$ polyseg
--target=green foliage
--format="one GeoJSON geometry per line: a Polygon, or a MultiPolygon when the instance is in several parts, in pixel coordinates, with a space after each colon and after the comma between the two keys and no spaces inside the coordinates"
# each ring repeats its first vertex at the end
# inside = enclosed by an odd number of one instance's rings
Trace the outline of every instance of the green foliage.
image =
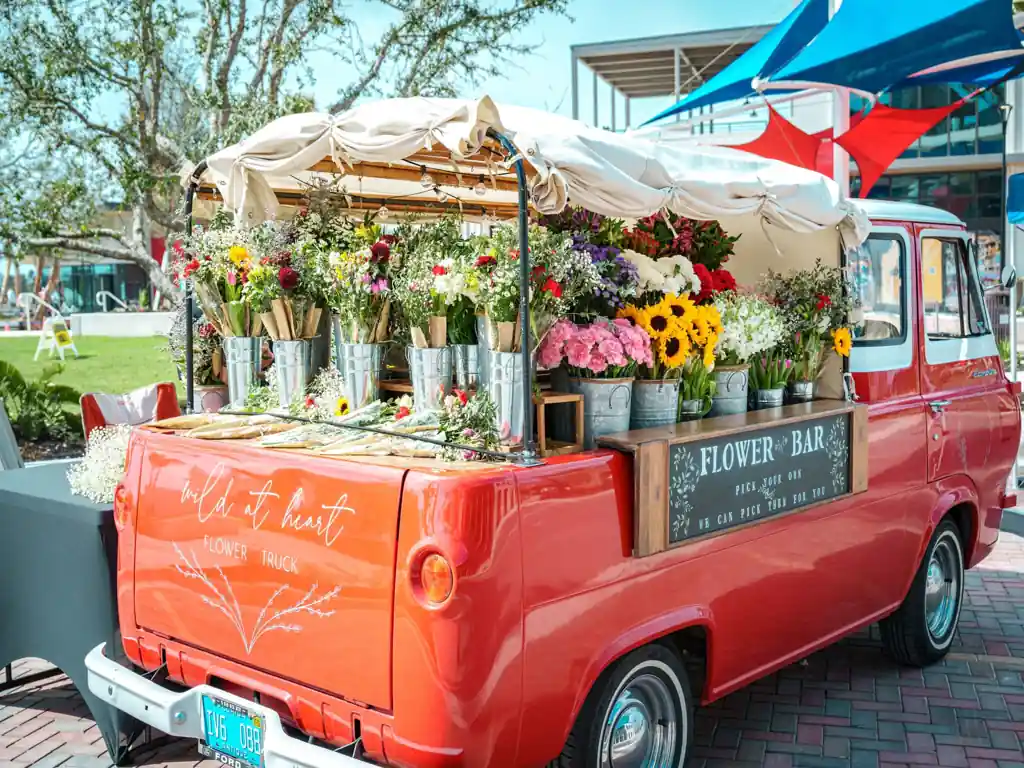
{"type": "Polygon", "coordinates": [[[81,418],[66,410],[65,405],[77,406],[81,393],[70,387],[56,383],[52,380],[64,371],[64,366],[59,364],[47,366],[36,380],[29,380],[13,365],[0,359],[0,394],[16,437],[22,440],[65,439],[82,432],[81,418]]]}

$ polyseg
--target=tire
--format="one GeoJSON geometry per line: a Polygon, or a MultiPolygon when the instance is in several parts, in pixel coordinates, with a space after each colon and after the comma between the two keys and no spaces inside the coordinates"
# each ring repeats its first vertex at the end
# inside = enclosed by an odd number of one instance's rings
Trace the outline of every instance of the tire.
{"type": "Polygon", "coordinates": [[[933,535],[923,560],[916,574],[908,594],[898,610],[880,623],[881,636],[884,648],[893,659],[904,665],[922,667],[939,661],[948,653],[957,629],[963,600],[965,565],[962,541],[958,527],[951,519],[945,518],[940,523],[933,535]]]}
{"type": "Polygon", "coordinates": [[[687,674],[677,654],[664,645],[656,643],[635,650],[613,664],[598,680],[583,706],[561,755],[547,768],[600,768],[613,765],[610,759],[613,735],[618,727],[620,751],[630,745],[640,758],[625,764],[649,766],[653,768],[680,768],[686,764],[693,742],[693,715],[692,698],[687,674]],[[654,718],[662,721],[655,730],[645,727],[652,713],[654,718]]]}

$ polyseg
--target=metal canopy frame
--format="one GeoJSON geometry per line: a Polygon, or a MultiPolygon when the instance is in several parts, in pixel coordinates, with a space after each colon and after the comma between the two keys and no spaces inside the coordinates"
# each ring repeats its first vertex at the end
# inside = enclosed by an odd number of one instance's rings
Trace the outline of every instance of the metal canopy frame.
{"type": "Polygon", "coordinates": [[[772,29],[773,25],[760,25],[682,34],[575,45],[571,47],[572,79],[572,117],[579,120],[579,64],[584,64],[593,74],[593,124],[599,128],[598,84],[601,80],[611,88],[610,107],[611,129],[616,130],[616,95],[621,94],[625,100],[625,128],[629,129],[631,99],[670,96],[677,101],[719,73],[747,51],[772,29]]]}
{"type": "MultiPolygon", "coordinates": [[[[328,157],[317,163],[310,170],[360,177],[411,180],[419,173],[439,174],[442,184],[463,181],[462,176],[489,178],[494,189],[515,189],[519,197],[513,211],[517,219],[519,235],[519,273],[522,374],[521,388],[524,401],[524,438],[522,452],[507,457],[525,465],[540,464],[534,435],[533,376],[529,303],[529,285],[532,269],[529,246],[529,202],[526,161],[508,138],[490,128],[487,135],[495,143],[495,147],[482,146],[473,157],[459,162],[468,164],[467,171],[458,166],[454,173],[439,166],[453,162],[449,156],[434,152],[418,153],[403,161],[391,164],[357,163],[350,169],[339,169],[328,157]],[[500,178],[505,174],[488,173],[496,158],[515,168],[515,181],[500,178]]],[[[186,320],[185,327],[186,411],[192,413],[194,393],[193,348],[193,322],[194,301],[192,280],[186,280],[185,293],[186,320]]],[[[437,210],[454,211],[463,208],[457,203],[426,201],[419,197],[402,199],[391,197],[369,198],[363,197],[350,206],[357,211],[363,202],[368,206],[388,204],[398,209],[420,210],[428,203],[437,210]]],[[[191,234],[193,227],[193,210],[195,199],[212,195],[214,187],[202,187],[201,179],[208,166],[207,160],[202,160],[189,177],[185,197],[186,232],[191,234]]],[[[340,427],[382,434],[486,454],[493,453],[474,447],[418,437],[414,434],[391,433],[381,429],[335,424],[340,427]]],[[[475,201],[464,206],[471,208],[498,209],[507,213],[509,207],[475,201]]],[[[297,202],[295,193],[274,190],[285,204],[297,202]]],[[[285,420],[304,421],[300,418],[281,416],[285,420]]]]}

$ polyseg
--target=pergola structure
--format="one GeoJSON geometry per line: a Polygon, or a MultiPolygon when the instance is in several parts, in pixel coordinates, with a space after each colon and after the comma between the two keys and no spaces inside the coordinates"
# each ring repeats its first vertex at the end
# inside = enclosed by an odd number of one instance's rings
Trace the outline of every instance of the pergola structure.
{"type": "Polygon", "coordinates": [[[579,119],[579,65],[583,64],[591,71],[593,78],[593,125],[617,130],[616,93],[622,94],[625,102],[625,128],[631,127],[630,103],[633,98],[672,97],[676,101],[714,76],[742,55],[772,29],[772,25],[763,25],[577,45],[571,47],[572,68],[571,89],[573,119],[579,119]],[[600,126],[598,84],[602,80],[611,87],[610,118],[606,126],[600,126]]]}

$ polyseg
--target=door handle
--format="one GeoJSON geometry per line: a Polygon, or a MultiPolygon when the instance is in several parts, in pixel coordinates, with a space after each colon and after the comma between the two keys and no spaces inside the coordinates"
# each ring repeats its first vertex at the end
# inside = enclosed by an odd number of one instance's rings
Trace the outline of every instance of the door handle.
{"type": "Polygon", "coordinates": [[[938,400],[929,402],[928,404],[934,414],[938,414],[944,409],[952,404],[952,401],[948,400],[938,400]]]}

